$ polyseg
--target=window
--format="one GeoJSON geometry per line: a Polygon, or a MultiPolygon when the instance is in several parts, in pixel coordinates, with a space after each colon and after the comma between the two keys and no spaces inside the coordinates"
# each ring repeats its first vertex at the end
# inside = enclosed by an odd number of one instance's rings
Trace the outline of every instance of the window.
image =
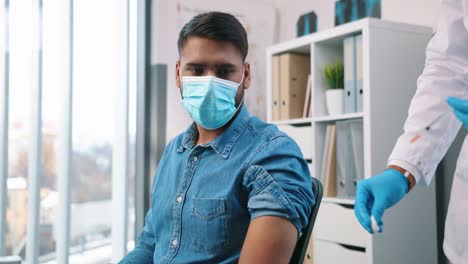
{"type": "Polygon", "coordinates": [[[8,254],[20,255],[24,257],[26,241],[27,205],[27,186],[28,164],[28,154],[30,139],[30,129],[29,124],[31,97],[32,82],[31,84],[33,57],[32,58],[33,44],[32,35],[33,27],[33,23],[31,13],[33,9],[30,2],[22,1],[10,1],[9,12],[9,44],[10,48],[9,73],[9,122],[8,177],[7,183],[8,193],[7,224],[6,245],[8,254]]]}
{"type": "MultiPolygon", "coordinates": [[[[72,158],[70,213],[70,263],[108,263],[111,259],[112,224],[114,208],[112,198],[113,176],[113,156],[117,155],[114,145],[116,129],[126,128],[128,136],[127,163],[127,182],[128,198],[121,208],[128,208],[127,238],[129,246],[133,245],[135,213],[134,205],[136,101],[136,1],[126,0],[81,0],[73,2],[73,19],[72,36],[73,50],[72,79],[73,103],[71,160],[72,158]],[[116,100],[117,87],[128,88],[128,93],[124,99],[128,100],[128,125],[119,127],[116,112],[122,101],[116,100]]],[[[9,24],[10,58],[9,65],[8,183],[7,230],[6,237],[7,254],[26,258],[28,203],[28,164],[32,130],[30,126],[32,116],[36,114],[31,112],[30,102],[34,99],[30,90],[37,86],[31,77],[34,73],[33,68],[38,62],[33,55],[34,41],[31,37],[37,28],[31,12],[40,12],[36,1],[10,1],[9,24]]],[[[42,142],[40,174],[40,213],[38,233],[39,262],[55,263],[57,244],[57,225],[60,220],[57,213],[59,198],[57,183],[58,155],[61,120],[64,87],[63,72],[64,59],[59,52],[69,39],[60,29],[60,19],[64,19],[63,0],[43,0],[42,17],[42,124],[41,128],[42,142]]]]}

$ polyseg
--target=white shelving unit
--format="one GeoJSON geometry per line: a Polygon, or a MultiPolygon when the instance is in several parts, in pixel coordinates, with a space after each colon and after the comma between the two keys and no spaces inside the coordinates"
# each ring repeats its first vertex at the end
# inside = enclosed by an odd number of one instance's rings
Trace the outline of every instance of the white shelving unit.
{"type": "MultiPolygon", "coordinates": [[[[386,167],[388,158],[398,137],[401,133],[410,102],[415,92],[417,79],[423,69],[425,60],[425,48],[432,34],[431,28],[369,18],[361,20],[272,46],[267,49],[267,121],[277,124],[279,128],[289,134],[300,146],[306,159],[311,159],[310,169],[313,176],[319,174],[323,151],[326,125],[337,121],[358,118],[363,120],[364,156],[364,178],[381,173],[386,167]],[[310,56],[312,85],[312,117],[304,119],[273,121],[271,108],[272,96],[272,56],[287,52],[306,54],[310,56]],[[323,78],[323,66],[343,58],[343,40],[348,37],[362,33],[363,47],[363,112],[328,117],[325,104],[326,83],[323,78]]],[[[437,240],[435,188],[434,183],[428,188],[416,188],[400,203],[387,211],[384,217],[384,233],[373,235],[368,234],[359,224],[354,215],[354,200],[331,197],[324,197],[314,228],[313,245],[314,264],[354,263],[367,264],[422,263],[426,264],[437,263],[437,240]]]]}
{"type": "Polygon", "coordinates": [[[295,119],[285,120],[271,121],[271,123],[278,125],[292,125],[307,124],[307,123],[311,124],[313,120],[311,119],[313,118],[299,118],[295,119]]]}
{"type": "Polygon", "coordinates": [[[314,118],[311,119],[316,123],[323,122],[329,122],[343,120],[352,119],[363,118],[363,113],[351,113],[347,114],[338,115],[328,116],[322,116],[314,118]]]}
{"type": "Polygon", "coordinates": [[[323,197],[322,200],[323,203],[334,203],[348,205],[354,205],[355,203],[354,199],[339,198],[333,197],[323,197]]]}

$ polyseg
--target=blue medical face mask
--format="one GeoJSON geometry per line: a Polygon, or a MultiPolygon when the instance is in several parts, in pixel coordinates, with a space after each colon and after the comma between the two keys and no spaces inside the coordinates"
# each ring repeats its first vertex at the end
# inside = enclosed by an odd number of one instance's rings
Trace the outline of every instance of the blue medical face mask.
{"type": "Polygon", "coordinates": [[[189,114],[196,123],[209,130],[213,130],[221,127],[228,123],[239,109],[242,101],[236,109],[235,100],[238,88],[244,78],[238,83],[212,76],[183,76],[181,79],[183,88],[182,97],[182,103],[189,114]]]}

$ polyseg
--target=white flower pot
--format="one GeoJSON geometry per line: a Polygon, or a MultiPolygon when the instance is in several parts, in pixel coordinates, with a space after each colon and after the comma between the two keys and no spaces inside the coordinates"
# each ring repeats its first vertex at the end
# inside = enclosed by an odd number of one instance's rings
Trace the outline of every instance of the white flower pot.
{"type": "Polygon", "coordinates": [[[343,114],[344,112],[344,89],[328,89],[326,92],[326,102],[327,108],[329,115],[336,115],[343,114]]]}

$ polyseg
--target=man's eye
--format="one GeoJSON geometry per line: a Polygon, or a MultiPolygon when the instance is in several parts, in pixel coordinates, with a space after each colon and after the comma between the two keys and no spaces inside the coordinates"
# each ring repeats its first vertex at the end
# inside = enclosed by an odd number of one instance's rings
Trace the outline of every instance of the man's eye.
{"type": "Polygon", "coordinates": [[[203,73],[203,69],[201,68],[193,68],[189,71],[191,71],[192,75],[199,76],[197,75],[202,75],[203,73]]]}
{"type": "Polygon", "coordinates": [[[232,71],[228,69],[219,69],[217,72],[217,76],[222,77],[227,77],[232,71]]]}

